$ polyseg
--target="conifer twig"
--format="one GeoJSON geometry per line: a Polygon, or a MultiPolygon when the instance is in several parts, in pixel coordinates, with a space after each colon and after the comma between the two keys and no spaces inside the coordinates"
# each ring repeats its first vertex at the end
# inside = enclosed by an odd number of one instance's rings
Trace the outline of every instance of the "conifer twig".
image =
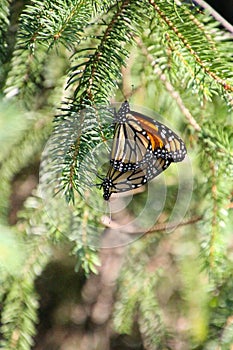
{"type": "Polygon", "coordinates": [[[147,58],[151,65],[154,69],[154,71],[159,77],[165,86],[167,90],[176,101],[181,111],[184,115],[188,121],[190,125],[195,129],[193,130],[199,131],[202,129],[201,128],[195,119],[192,115],[190,111],[184,104],[180,95],[178,91],[175,91],[175,90],[171,83],[167,80],[166,76],[158,66],[156,66],[156,63],[152,55],[148,52],[147,48],[143,45],[142,41],[138,38],[135,39],[135,40],[140,48],[147,58]]]}
{"type": "Polygon", "coordinates": [[[102,221],[106,227],[108,227],[111,229],[120,229],[121,233],[126,233],[132,235],[145,235],[151,233],[165,231],[173,229],[177,227],[183,226],[186,225],[193,224],[201,220],[203,218],[200,216],[193,216],[193,217],[186,219],[181,222],[162,223],[157,224],[153,226],[149,229],[145,231],[137,231],[137,229],[134,230],[136,231],[132,231],[121,229],[123,225],[119,225],[117,222],[108,220],[104,217],[103,216],[102,221]]]}
{"type": "Polygon", "coordinates": [[[193,216],[192,218],[186,219],[179,223],[177,222],[165,223],[161,223],[157,224],[145,232],[145,234],[147,234],[155,232],[165,231],[173,229],[177,227],[184,226],[186,225],[193,224],[201,220],[203,218],[200,216],[193,216]]]}
{"type": "Polygon", "coordinates": [[[203,0],[195,0],[196,5],[197,4],[204,9],[208,11],[210,15],[211,15],[232,35],[233,35],[233,26],[224,18],[215,10],[208,4],[203,0]]]}
{"type": "Polygon", "coordinates": [[[219,84],[220,84],[225,91],[228,91],[233,92],[233,87],[229,82],[224,79],[223,79],[216,73],[206,66],[206,62],[202,60],[200,56],[192,46],[187,39],[179,30],[172,21],[154,0],[148,0],[149,3],[153,6],[155,10],[163,21],[165,22],[169,29],[173,31],[179,40],[189,52],[193,57],[198,64],[203,70],[203,71],[219,84]]]}

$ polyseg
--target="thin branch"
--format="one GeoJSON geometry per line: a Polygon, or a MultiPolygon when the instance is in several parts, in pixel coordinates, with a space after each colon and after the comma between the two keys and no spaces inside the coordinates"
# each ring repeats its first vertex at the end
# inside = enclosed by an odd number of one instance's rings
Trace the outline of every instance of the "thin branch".
{"type": "Polygon", "coordinates": [[[217,215],[218,211],[217,202],[217,192],[216,173],[216,166],[213,162],[210,166],[211,171],[212,173],[211,182],[212,180],[211,189],[211,194],[213,202],[213,214],[211,222],[212,230],[211,228],[210,247],[210,265],[213,269],[214,267],[214,259],[216,238],[217,228],[217,215]]]}
{"type": "Polygon", "coordinates": [[[115,230],[115,229],[119,229],[121,233],[126,233],[132,235],[144,235],[156,232],[166,231],[169,230],[179,227],[191,224],[193,224],[201,220],[202,220],[202,216],[194,216],[188,219],[186,219],[181,222],[162,223],[158,224],[155,225],[148,230],[146,231],[137,231],[135,228],[135,231],[124,230],[122,229],[122,225],[119,225],[116,221],[112,221],[108,218],[104,216],[103,218],[102,216],[102,222],[105,226],[115,230]]]}
{"type": "Polygon", "coordinates": [[[206,74],[207,74],[215,81],[222,86],[224,90],[228,91],[233,92],[233,86],[224,79],[223,79],[209,68],[206,66],[206,62],[204,62],[198,54],[190,44],[186,38],[178,29],[170,19],[161,9],[157,3],[153,0],[148,0],[148,1],[154,8],[160,17],[173,32],[175,33],[179,40],[190,53],[206,74]]]}
{"type": "Polygon", "coordinates": [[[161,223],[154,226],[147,231],[146,230],[145,234],[149,234],[149,233],[165,231],[170,230],[174,228],[183,226],[196,223],[197,222],[201,220],[202,220],[202,216],[193,216],[192,218],[186,219],[179,223],[175,222],[167,223],[161,223]]]}
{"type": "Polygon", "coordinates": [[[225,29],[233,35],[233,26],[224,18],[215,10],[208,4],[203,0],[195,0],[195,3],[199,5],[201,7],[209,12],[209,14],[213,16],[225,29]]]}
{"type": "MultiPolygon", "coordinates": [[[[210,44],[213,51],[216,51],[216,44],[213,39],[209,32],[205,31],[205,27],[204,23],[199,20],[198,19],[198,18],[194,16],[192,12],[190,13],[189,9],[187,7],[186,11],[184,8],[185,13],[188,15],[190,21],[202,31],[204,36],[205,36],[207,40],[210,44]]],[[[183,5],[182,4],[179,0],[175,0],[175,3],[179,6],[183,5]]]]}
{"type": "MultiPolygon", "coordinates": [[[[94,82],[95,76],[96,78],[96,73],[98,64],[101,59],[103,54],[101,50],[102,50],[109,36],[112,31],[116,21],[122,13],[122,12],[129,4],[130,0],[124,0],[119,8],[108,25],[97,48],[95,53],[92,58],[92,62],[91,73],[88,79],[88,85],[86,89],[87,95],[90,101],[93,101],[93,95],[92,90],[94,82]]],[[[75,96],[77,94],[78,88],[76,88],[75,92],[75,96]]],[[[84,74],[81,78],[83,79],[84,74]]]]}
{"type": "Polygon", "coordinates": [[[181,111],[184,115],[188,121],[191,126],[197,131],[201,131],[201,127],[200,126],[192,115],[189,109],[185,106],[181,97],[178,91],[175,91],[175,90],[172,85],[169,81],[167,81],[166,75],[162,73],[161,69],[158,66],[155,70],[155,71],[161,80],[164,84],[167,90],[176,101],[181,111]]]}
{"type": "Polygon", "coordinates": [[[148,52],[147,48],[143,45],[142,41],[138,38],[134,39],[140,48],[141,48],[142,52],[147,58],[151,65],[154,69],[154,73],[156,73],[159,77],[165,86],[167,90],[176,101],[181,111],[184,115],[188,121],[191,126],[197,131],[201,131],[201,128],[189,110],[184,104],[180,95],[174,88],[170,82],[168,82],[166,76],[158,66],[156,66],[156,63],[152,55],[148,52]]]}

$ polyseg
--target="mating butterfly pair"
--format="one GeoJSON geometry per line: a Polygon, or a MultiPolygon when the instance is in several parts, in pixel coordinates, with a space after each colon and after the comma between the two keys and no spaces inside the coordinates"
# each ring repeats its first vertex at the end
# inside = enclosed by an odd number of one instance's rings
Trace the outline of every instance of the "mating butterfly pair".
{"type": "Polygon", "coordinates": [[[185,145],[181,138],[166,126],[146,116],[131,110],[129,104],[126,100],[122,105],[115,117],[115,125],[113,142],[110,157],[110,166],[106,176],[101,185],[103,189],[103,196],[105,200],[109,199],[112,193],[119,193],[128,191],[142,186],[165,170],[172,162],[179,162],[183,160],[187,152],[185,145]]]}

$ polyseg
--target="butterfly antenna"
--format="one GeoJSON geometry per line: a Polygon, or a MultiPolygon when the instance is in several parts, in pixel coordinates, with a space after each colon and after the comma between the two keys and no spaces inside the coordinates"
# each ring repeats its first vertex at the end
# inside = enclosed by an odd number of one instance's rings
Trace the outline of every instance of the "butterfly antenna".
{"type": "Polygon", "coordinates": [[[132,97],[136,90],[133,84],[131,86],[131,91],[128,95],[127,98],[128,100],[132,97]]]}
{"type": "Polygon", "coordinates": [[[107,204],[109,209],[109,226],[112,220],[112,215],[110,202],[108,200],[107,204]]]}
{"type": "Polygon", "coordinates": [[[136,90],[133,84],[131,85],[131,89],[128,93],[124,93],[124,89],[125,91],[124,86],[122,90],[119,86],[119,89],[121,92],[123,96],[125,101],[128,101],[132,96],[135,92],[136,90]]]}
{"type": "Polygon", "coordinates": [[[108,221],[107,225],[110,226],[112,219],[112,215],[110,202],[108,200],[106,203],[105,215],[106,221],[108,218],[109,222],[108,221]]]}
{"type": "Polygon", "coordinates": [[[118,85],[119,90],[121,93],[125,101],[126,100],[127,100],[126,94],[125,94],[123,90],[124,90],[123,87],[123,83],[120,87],[120,85],[118,85]]]}
{"type": "Polygon", "coordinates": [[[95,173],[96,177],[103,181],[104,179],[104,178],[96,173],[96,175],[95,173]]]}

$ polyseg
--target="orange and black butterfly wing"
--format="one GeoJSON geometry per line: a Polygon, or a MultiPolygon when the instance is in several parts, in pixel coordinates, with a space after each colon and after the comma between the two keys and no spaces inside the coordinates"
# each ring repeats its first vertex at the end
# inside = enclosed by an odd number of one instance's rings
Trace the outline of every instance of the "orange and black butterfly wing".
{"type": "Polygon", "coordinates": [[[105,200],[109,199],[112,193],[120,193],[128,191],[142,186],[157,176],[162,172],[169,166],[171,162],[167,159],[159,158],[154,158],[153,161],[146,162],[139,168],[135,169],[132,171],[128,171],[122,172],[113,168],[111,165],[109,169],[106,177],[103,181],[102,185],[103,189],[103,196],[105,200]]]}
{"type": "Polygon", "coordinates": [[[132,111],[133,116],[135,117],[142,127],[146,131],[148,136],[149,136],[152,147],[152,151],[155,156],[166,158],[171,160],[171,162],[179,162],[184,159],[187,152],[185,145],[182,139],[174,132],[169,128],[163,124],[155,120],[134,111],[132,111]]]}
{"type": "Polygon", "coordinates": [[[141,186],[144,184],[144,172],[139,169],[134,169],[136,170],[132,171],[121,172],[115,169],[111,166],[110,167],[107,174],[105,179],[104,179],[102,184],[103,190],[103,196],[105,200],[109,199],[112,193],[120,193],[132,190],[141,186]]]}

